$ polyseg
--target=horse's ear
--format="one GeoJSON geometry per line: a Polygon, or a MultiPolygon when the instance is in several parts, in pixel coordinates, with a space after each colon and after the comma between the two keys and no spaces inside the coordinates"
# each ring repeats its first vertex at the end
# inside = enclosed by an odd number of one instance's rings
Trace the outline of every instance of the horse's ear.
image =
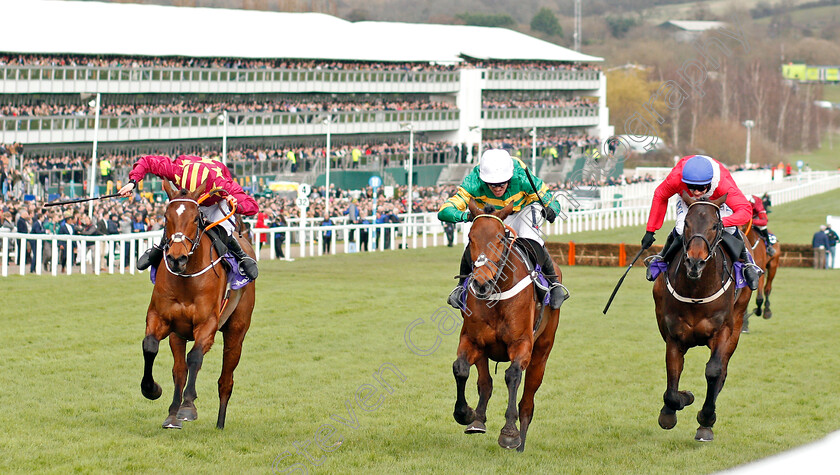
{"type": "Polygon", "coordinates": [[[501,210],[497,211],[494,215],[503,220],[509,216],[512,213],[514,205],[514,202],[510,202],[501,210]]]}
{"type": "Polygon", "coordinates": [[[683,191],[681,195],[682,200],[688,205],[690,206],[696,202],[697,200],[689,195],[687,192],[683,191]]]}
{"type": "Polygon", "coordinates": [[[473,218],[483,213],[480,211],[478,207],[475,199],[471,198],[468,204],[468,207],[470,214],[473,218]]]}
{"type": "Polygon", "coordinates": [[[712,203],[713,203],[719,207],[726,202],[727,196],[728,198],[728,192],[717,199],[712,201],[712,203]]]}
{"type": "Polygon", "coordinates": [[[162,182],[162,187],[169,199],[172,199],[178,191],[175,187],[173,187],[169,180],[164,179],[162,182]]]}
{"type": "Polygon", "coordinates": [[[196,200],[201,197],[204,193],[206,189],[206,182],[205,182],[198,185],[194,191],[189,194],[191,198],[196,200]]]}

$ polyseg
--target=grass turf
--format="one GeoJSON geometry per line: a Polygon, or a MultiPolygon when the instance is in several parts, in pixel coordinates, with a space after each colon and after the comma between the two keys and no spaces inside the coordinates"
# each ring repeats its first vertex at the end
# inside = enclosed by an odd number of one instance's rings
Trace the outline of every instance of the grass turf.
{"type": "MultiPolygon", "coordinates": [[[[705,394],[704,366],[709,351],[700,348],[689,351],[681,388],[692,390],[699,400],[682,412],[676,429],[664,432],[656,424],[665,385],[664,347],[656,327],[649,287],[640,270],[629,275],[607,317],[599,313],[621,271],[616,268],[567,267],[562,270],[573,297],[563,308],[557,340],[538,399],[525,454],[502,450],[496,443],[506,404],[503,374],[496,374],[486,436],[467,436],[451,416],[456,391],[451,371],[458,336],[435,331],[430,317],[439,311],[457,270],[460,249],[438,248],[405,252],[329,256],[286,262],[263,262],[253,323],[247,337],[224,432],[214,429],[218,401],[216,387],[221,358],[221,337],[207,356],[198,381],[198,419],[180,431],[160,429],[171,397],[171,354],[164,342],[154,372],[165,393],[158,401],[146,401],[138,391],[143,364],[140,344],[151,286],[144,276],[14,276],[4,279],[4,304],[0,309],[4,345],[0,349],[0,472],[162,472],[166,471],[263,473],[304,465],[310,472],[333,473],[473,472],[610,473],[711,473],[815,440],[838,428],[840,354],[833,350],[840,327],[837,301],[825,291],[838,286],[839,273],[806,269],[781,269],[772,297],[775,315],[771,321],[752,320],[752,333],[743,337],[731,363],[727,383],[719,398],[714,443],[694,443],[695,416],[705,394]],[[355,396],[366,384],[379,389],[380,406],[367,412],[359,407],[355,396]],[[425,322],[409,333],[415,347],[430,347],[439,335],[440,346],[428,356],[418,356],[406,347],[405,329],[418,318],[425,322]],[[390,394],[373,376],[385,364],[394,365],[405,379],[383,370],[390,394]],[[335,446],[324,452],[313,440],[319,435],[335,446]],[[318,430],[328,423],[337,430],[330,438],[318,430]]],[[[476,403],[474,370],[468,385],[469,402],[476,403]]]]}

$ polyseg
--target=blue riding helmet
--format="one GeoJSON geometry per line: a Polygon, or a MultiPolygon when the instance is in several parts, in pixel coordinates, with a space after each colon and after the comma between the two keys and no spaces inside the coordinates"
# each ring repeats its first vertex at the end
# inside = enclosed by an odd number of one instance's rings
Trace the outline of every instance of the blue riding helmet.
{"type": "Polygon", "coordinates": [[[713,167],[711,161],[708,157],[700,155],[695,155],[688,159],[685,164],[682,171],[682,182],[687,184],[702,185],[711,183],[714,173],[713,167]]]}

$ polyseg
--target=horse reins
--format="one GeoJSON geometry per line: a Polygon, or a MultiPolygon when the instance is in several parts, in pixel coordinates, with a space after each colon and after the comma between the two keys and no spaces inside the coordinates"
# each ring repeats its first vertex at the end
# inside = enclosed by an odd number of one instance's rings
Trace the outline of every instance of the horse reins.
{"type": "MultiPolygon", "coordinates": [[[[693,239],[698,238],[705,242],[709,250],[707,257],[701,261],[705,263],[714,256],[717,248],[722,240],[723,227],[720,215],[720,208],[717,204],[707,201],[696,201],[689,206],[689,210],[692,206],[699,204],[704,204],[712,206],[716,209],[718,219],[715,227],[716,231],[716,235],[711,244],[702,234],[694,234],[687,241],[684,237],[682,241],[683,249],[683,254],[681,261],[687,258],[687,249],[688,245],[693,239]]],[[[668,276],[668,272],[665,272],[666,287],[673,297],[679,301],[686,303],[703,304],[711,302],[719,298],[727,291],[733,280],[732,276],[726,264],[725,254],[724,257],[724,270],[728,273],[728,278],[719,290],[710,296],[703,298],[690,298],[680,295],[672,285],[668,276]]]]}
{"type": "MultiPolygon", "coordinates": [[[[210,229],[229,219],[235,213],[236,207],[234,203],[230,212],[224,217],[206,226],[203,226],[204,220],[203,216],[199,210],[200,220],[195,240],[191,239],[180,232],[174,233],[166,239],[163,248],[165,252],[169,247],[170,242],[175,243],[183,243],[183,241],[188,241],[192,244],[186,256],[191,257],[197,249],[203,235],[210,229]]],[[[192,274],[185,274],[173,272],[169,265],[168,261],[164,258],[164,262],[168,271],[174,275],[182,277],[196,277],[205,273],[217,264],[223,259],[223,255],[220,256],[199,272],[192,274]]],[[[198,208],[204,200],[217,193],[222,188],[214,188],[203,195],[197,200],[186,198],[179,198],[170,200],[170,204],[176,202],[187,202],[194,203],[198,208]]]]}

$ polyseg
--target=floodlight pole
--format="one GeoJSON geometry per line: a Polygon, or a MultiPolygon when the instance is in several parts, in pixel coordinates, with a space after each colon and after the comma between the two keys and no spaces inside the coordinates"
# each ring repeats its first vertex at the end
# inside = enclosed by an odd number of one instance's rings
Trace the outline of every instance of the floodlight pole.
{"type": "Polygon", "coordinates": [[[407,184],[408,188],[407,190],[408,194],[407,201],[407,222],[412,223],[412,215],[413,207],[412,203],[413,183],[413,161],[414,139],[414,123],[402,123],[400,127],[409,131],[410,140],[409,151],[408,177],[407,184]]]}
{"type": "Polygon", "coordinates": [[[745,164],[746,167],[749,167],[751,163],[750,160],[751,133],[751,129],[754,125],[754,120],[746,120],[743,124],[747,129],[746,149],[745,164]]]}
{"type": "Polygon", "coordinates": [[[224,109],[221,116],[223,123],[223,132],[222,155],[222,163],[226,165],[227,153],[227,136],[228,116],[228,112],[224,109]]]}
{"type": "Polygon", "coordinates": [[[532,138],[532,169],[534,174],[538,173],[537,172],[536,167],[536,159],[537,155],[536,150],[537,126],[534,126],[531,131],[530,134],[532,138]]]}
{"type": "MultiPolygon", "coordinates": [[[[97,91],[95,99],[95,114],[94,133],[92,149],[91,168],[89,184],[89,197],[94,199],[96,187],[96,175],[95,171],[97,162],[97,152],[99,128],[100,108],[100,103],[101,95],[97,91]]],[[[92,199],[89,203],[88,215],[92,218],[93,205],[94,201],[92,199]]]]}
{"type": "Polygon", "coordinates": [[[326,164],[325,187],[325,219],[329,219],[330,213],[330,168],[331,128],[331,116],[328,116],[321,122],[326,125],[326,164]]]}

